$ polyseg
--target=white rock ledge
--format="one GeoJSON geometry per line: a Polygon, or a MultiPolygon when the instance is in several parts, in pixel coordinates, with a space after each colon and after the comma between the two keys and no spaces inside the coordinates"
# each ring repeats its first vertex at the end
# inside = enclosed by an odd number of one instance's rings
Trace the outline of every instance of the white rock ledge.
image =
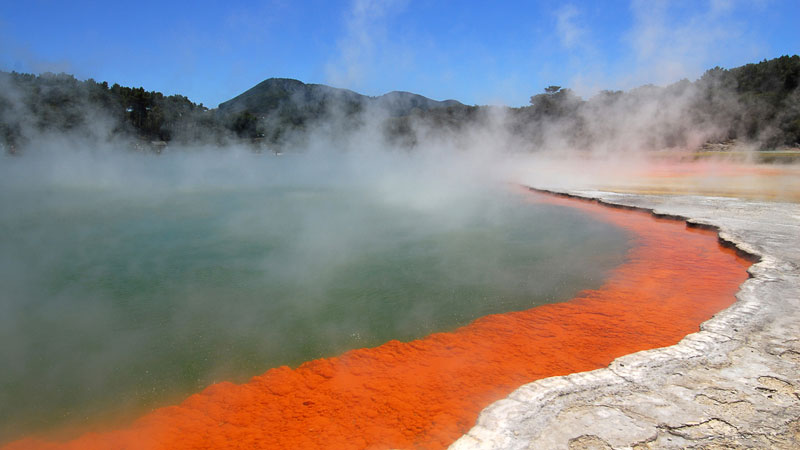
{"type": "Polygon", "coordinates": [[[717,197],[636,195],[584,190],[562,190],[549,192],[592,199],[612,205],[651,210],[655,215],[681,218],[690,224],[718,228],[720,241],[751,255],[758,261],[749,270],[751,277],[741,286],[734,304],[701,325],[701,331],[689,335],[674,346],[639,352],[618,358],[608,368],[539,380],[521,387],[505,398],[484,409],[474,427],[449,448],[458,450],[475,449],[614,449],[753,448],[800,449],[800,205],[717,197]]]}

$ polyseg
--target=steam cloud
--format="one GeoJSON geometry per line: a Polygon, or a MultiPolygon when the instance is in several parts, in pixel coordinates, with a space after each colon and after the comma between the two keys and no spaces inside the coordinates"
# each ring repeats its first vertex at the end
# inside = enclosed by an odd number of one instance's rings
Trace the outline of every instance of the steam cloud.
{"type": "MultiPolygon", "coordinates": [[[[87,126],[77,130],[36,135],[36,124],[26,124],[28,142],[23,152],[0,156],[0,254],[0,274],[5,300],[0,303],[0,349],[5,381],[38,380],[36,392],[28,385],[0,392],[0,405],[29,405],[18,410],[0,409],[8,428],[0,427],[0,440],[56,424],[84,406],[87,416],[96,417],[97,411],[134,409],[180,400],[161,391],[172,373],[199,374],[197,379],[184,380],[184,395],[216,381],[260,373],[275,362],[296,364],[307,359],[382,342],[364,331],[363,318],[346,315],[347,307],[330,305],[322,310],[338,320],[320,320],[319,301],[333,277],[354,277],[340,271],[362,258],[371,258],[379,265],[383,241],[410,242],[452,235],[469,240],[469,229],[501,230],[524,219],[509,206],[509,181],[514,181],[523,157],[500,150],[491,130],[502,128],[502,115],[480,118],[486,127],[459,135],[420,123],[415,126],[414,150],[401,143],[393,145],[384,125],[390,118],[384,110],[365,111],[355,130],[352,121],[331,110],[331,120],[307,132],[289,137],[283,144],[284,156],[258,152],[232,138],[223,145],[189,146],[170,145],[160,154],[132,150],[139,142],[114,136],[114,124],[92,111],[83,111],[87,126]],[[264,282],[256,275],[239,279],[244,291],[253,293],[269,282],[274,291],[295,289],[305,294],[293,300],[296,318],[274,310],[270,302],[256,303],[221,287],[234,272],[269,274],[264,282]],[[190,355],[179,351],[161,367],[146,366],[148,350],[166,347],[204,349],[190,355]],[[319,342],[288,343],[283,336],[305,330],[319,342]],[[245,348],[229,351],[226,341],[248,342],[245,348]],[[195,286],[184,286],[173,280],[198,279],[195,286]],[[303,347],[322,349],[325,353],[302,354],[303,347]],[[341,329],[362,330],[343,340],[341,329]],[[127,394],[109,399],[106,393],[117,390],[127,394]],[[221,267],[214,260],[226,256],[229,266],[221,267]],[[277,252],[278,257],[262,258],[257,254],[277,252]],[[272,354],[273,363],[263,362],[263,354],[272,354]],[[188,303],[172,302],[171,298],[192,299],[188,303]]],[[[460,280],[519,280],[492,262],[507,257],[488,249],[435,265],[441,285],[460,280]]],[[[519,266],[534,273],[552,263],[558,251],[563,261],[586,261],[583,252],[599,229],[621,242],[621,237],[599,225],[554,224],[555,216],[530,223],[530,227],[560,228],[588,238],[584,243],[553,240],[539,250],[540,266],[519,266]]],[[[545,299],[590,286],[619,255],[611,255],[580,275],[570,270],[533,284],[545,299]]],[[[418,303],[397,326],[395,338],[417,338],[436,330],[429,322],[447,306],[418,303]]],[[[509,283],[509,296],[520,288],[509,283]]]]}

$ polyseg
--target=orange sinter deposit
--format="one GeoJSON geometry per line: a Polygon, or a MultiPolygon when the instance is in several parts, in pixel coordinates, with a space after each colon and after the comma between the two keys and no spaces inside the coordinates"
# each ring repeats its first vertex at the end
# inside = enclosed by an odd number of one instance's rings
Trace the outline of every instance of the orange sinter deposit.
{"type": "Polygon", "coordinates": [[[392,341],[375,348],[352,350],[338,357],[310,361],[295,369],[279,366],[241,385],[225,382],[214,385],[176,405],[157,409],[123,429],[85,434],[65,444],[30,438],[9,444],[6,449],[83,449],[318,448],[333,449],[444,448],[473,426],[481,410],[524,384],[537,379],[605,367],[616,357],[637,351],[676,344],[684,336],[699,329],[699,324],[735,301],[734,294],[745,279],[748,262],[720,245],[713,231],[687,228],[684,222],[656,218],[645,212],[605,207],[596,203],[532,193],[532,199],[580,209],[629,231],[634,241],[625,261],[599,289],[584,291],[571,301],[537,307],[524,311],[486,316],[452,332],[439,333],[408,343],[392,341]]]}

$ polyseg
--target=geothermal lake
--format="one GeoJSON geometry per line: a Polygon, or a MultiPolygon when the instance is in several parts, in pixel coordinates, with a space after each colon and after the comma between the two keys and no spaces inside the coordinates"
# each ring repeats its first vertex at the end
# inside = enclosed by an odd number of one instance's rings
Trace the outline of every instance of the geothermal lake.
{"type": "Polygon", "coordinates": [[[419,164],[392,160],[370,164],[292,157],[257,156],[127,157],[115,160],[85,156],[77,158],[5,158],[0,165],[0,356],[0,442],[29,433],[116,417],[124,420],[149,409],[177,401],[217,381],[244,381],[271,368],[339,354],[349,349],[376,346],[393,339],[405,341],[453,329],[488,314],[522,310],[546,303],[567,300],[583,289],[600,286],[609,270],[622,262],[629,245],[626,233],[572,209],[532,202],[514,187],[475,177],[470,170],[430,170],[419,164]]]}

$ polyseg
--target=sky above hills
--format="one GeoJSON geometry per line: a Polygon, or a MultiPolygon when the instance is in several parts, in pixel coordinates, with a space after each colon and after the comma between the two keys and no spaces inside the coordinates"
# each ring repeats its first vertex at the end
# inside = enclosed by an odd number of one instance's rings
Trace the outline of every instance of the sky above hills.
{"type": "Polygon", "coordinates": [[[468,104],[502,103],[517,106],[527,104],[529,97],[551,84],[571,87],[586,98],[601,89],[625,89],[649,83],[664,85],[684,78],[695,79],[711,66],[733,67],[800,51],[800,0],[622,1],[548,1],[351,0],[179,1],[100,2],[72,1],[0,1],[0,70],[26,72],[67,72],[79,77],[183,95],[212,108],[269,77],[285,77],[351,89],[371,96],[394,90],[412,91],[438,100],[453,98],[468,104]]]}

